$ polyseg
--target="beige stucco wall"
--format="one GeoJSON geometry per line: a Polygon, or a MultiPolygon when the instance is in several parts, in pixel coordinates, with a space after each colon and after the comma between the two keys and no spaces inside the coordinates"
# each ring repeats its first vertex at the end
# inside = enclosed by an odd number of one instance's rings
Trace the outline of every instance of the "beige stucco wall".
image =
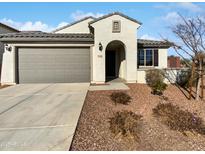
{"type": "Polygon", "coordinates": [[[124,77],[127,82],[136,82],[136,78],[137,58],[137,46],[136,33],[137,29],[140,25],[134,22],[122,17],[118,15],[114,15],[107,18],[101,20],[90,25],[94,28],[94,37],[95,39],[93,57],[93,82],[100,83],[106,82],[105,81],[105,53],[106,47],[111,41],[118,40],[122,42],[125,46],[126,58],[126,62],[125,75],[124,77]],[[119,33],[113,33],[112,30],[112,24],[113,20],[120,20],[121,22],[121,32],[119,33]],[[99,49],[99,44],[100,42],[103,46],[103,50],[101,52],[99,49]]]}
{"type": "Polygon", "coordinates": [[[144,69],[135,69],[137,70],[136,77],[137,83],[146,83],[145,78],[145,74],[146,76],[145,72],[146,73],[144,69]]]}
{"type": "MultiPolygon", "coordinates": [[[[0,24],[0,34],[11,33],[13,33],[17,31],[13,29],[11,29],[0,24]]],[[[4,45],[1,41],[0,44],[0,70],[1,71],[2,59],[4,50],[4,45]]],[[[1,72],[0,71],[0,77],[1,76],[1,72]]]]}
{"type": "MultiPolygon", "coordinates": [[[[1,84],[16,84],[16,73],[16,60],[15,56],[16,48],[19,47],[53,47],[87,47],[91,47],[89,48],[92,49],[92,44],[30,44],[24,43],[26,44],[15,43],[11,43],[7,45],[13,49],[10,51],[6,50],[6,48],[5,47],[5,52],[3,54],[3,58],[1,74],[1,84]]],[[[92,50],[91,51],[90,49],[90,51],[92,55],[92,50]]],[[[91,75],[92,77],[92,74],[91,75]]]]}
{"type": "Polygon", "coordinates": [[[8,45],[11,47],[11,51],[6,50],[6,47],[4,50],[2,61],[1,79],[1,83],[4,84],[15,84],[15,47],[12,45],[8,45]]]}
{"type": "MultiPolygon", "coordinates": [[[[188,70],[188,68],[180,68],[182,69],[176,68],[165,68],[161,70],[165,71],[164,72],[165,74],[165,77],[164,82],[168,84],[173,83],[174,83],[177,81],[177,77],[178,78],[180,73],[184,71],[187,72],[188,70]]],[[[138,68],[137,73],[137,81],[138,83],[142,83],[145,84],[146,82],[145,78],[146,74],[146,69],[142,70],[144,69],[140,69],[140,71],[138,68]]]]}
{"type": "Polygon", "coordinates": [[[75,24],[68,27],[55,32],[53,33],[90,33],[89,26],[88,28],[88,23],[93,20],[93,18],[89,18],[87,19],[75,24]]]}
{"type": "Polygon", "coordinates": [[[167,68],[167,61],[168,49],[159,49],[159,53],[158,51],[159,55],[158,53],[159,57],[158,60],[159,58],[159,64],[158,68],[167,68]]]}

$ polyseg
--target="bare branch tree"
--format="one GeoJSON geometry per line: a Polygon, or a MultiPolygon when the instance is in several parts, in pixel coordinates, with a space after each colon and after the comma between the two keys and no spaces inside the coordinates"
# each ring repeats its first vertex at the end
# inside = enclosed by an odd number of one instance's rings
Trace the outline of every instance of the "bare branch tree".
{"type": "MultiPolygon", "coordinates": [[[[175,26],[171,27],[172,32],[173,32],[178,39],[182,42],[182,45],[178,45],[177,43],[172,43],[174,49],[177,53],[179,55],[184,59],[182,52],[189,56],[196,69],[194,69],[194,73],[198,74],[196,90],[196,95],[195,99],[199,101],[200,92],[201,82],[203,83],[203,78],[204,72],[203,68],[205,56],[205,21],[201,18],[200,17],[194,18],[186,18],[183,16],[179,14],[181,21],[178,22],[175,26]]],[[[172,41],[164,40],[170,43],[172,41]]],[[[202,86],[203,89],[203,84],[202,86]]]]}

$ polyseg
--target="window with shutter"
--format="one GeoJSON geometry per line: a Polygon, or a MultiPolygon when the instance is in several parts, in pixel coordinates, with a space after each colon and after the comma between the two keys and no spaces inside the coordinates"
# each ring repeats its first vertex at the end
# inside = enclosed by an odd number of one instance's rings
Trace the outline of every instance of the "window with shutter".
{"type": "Polygon", "coordinates": [[[158,66],[158,49],[155,49],[154,52],[154,66],[158,66]]]}
{"type": "Polygon", "coordinates": [[[138,52],[138,65],[140,66],[144,66],[144,64],[145,54],[143,49],[140,49],[138,52]]]}

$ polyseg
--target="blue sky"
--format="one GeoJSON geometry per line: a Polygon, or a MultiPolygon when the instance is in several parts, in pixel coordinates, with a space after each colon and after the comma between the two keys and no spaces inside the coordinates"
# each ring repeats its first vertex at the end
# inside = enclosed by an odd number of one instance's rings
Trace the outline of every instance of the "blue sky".
{"type": "MultiPolygon", "coordinates": [[[[85,2],[81,3],[82,2],[73,3],[69,2],[59,3],[37,3],[0,3],[0,22],[10,25],[21,30],[35,30],[50,31],[56,28],[72,22],[84,17],[88,15],[91,15],[95,17],[99,17],[105,14],[112,12],[118,11],[123,13],[142,22],[143,24],[139,30],[138,34],[138,38],[153,39],[160,39],[161,37],[168,38],[173,40],[175,39],[171,32],[169,27],[175,24],[179,19],[178,13],[182,14],[182,15],[187,17],[202,16],[205,12],[205,3],[156,3],[144,2],[146,3],[134,2],[130,3],[120,2],[116,2],[110,3],[106,2],[102,3],[85,2]]],[[[171,51],[169,54],[173,54],[171,51]]]]}

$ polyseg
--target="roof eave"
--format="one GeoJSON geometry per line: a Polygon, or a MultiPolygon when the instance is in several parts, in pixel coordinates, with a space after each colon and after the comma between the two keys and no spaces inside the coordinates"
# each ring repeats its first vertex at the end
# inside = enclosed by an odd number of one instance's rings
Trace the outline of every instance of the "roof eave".
{"type": "Polygon", "coordinates": [[[163,48],[167,49],[171,47],[172,46],[164,45],[138,45],[138,48],[162,48],[163,50],[163,48]]]}
{"type": "Polygon", "coordinates": [[[27,39],[29,38],[3,38],[1,39],[0,40],[2,42],[74,42],[79,43],[77,42],[83,43],[81,42],[90,43],[94,43],[94,40],[92,39],[63,39],[51,38],[53,39],[45,38],[35,38],[29,39],[31,38],[27,39]]]}
{"type": "Polygon", "coordinates": [[[89,25],[93,25],[92,24],[97,22],[101,20],[109,17],[114,15],[118,15],[123,17],[136,23],[140,25],[142,25],[142,22],[139,21],[130,17],[119,12],[114,12],[109,14],[108,14],[98,18],[90,22],[89,21],[89,25]]]}

